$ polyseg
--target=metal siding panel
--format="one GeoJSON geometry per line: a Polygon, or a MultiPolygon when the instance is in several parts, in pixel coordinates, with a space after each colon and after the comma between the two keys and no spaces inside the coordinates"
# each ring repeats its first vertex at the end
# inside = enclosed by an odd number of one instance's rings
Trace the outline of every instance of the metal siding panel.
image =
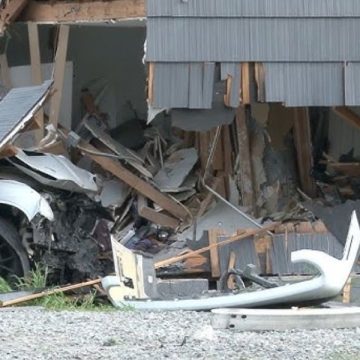
{"type": "Polygon", "coordinates": [[[345,104],[348,106],[360,106],[360,86],[359,88],[360,80],[360,63],[351,62],[345,65],[345,104]]]}
{"type": "Polygon", "coordinates": [[[285,102],[287,106],[291,107],[296,106],[325,106],[344,105],[344,90],[343,67],[343,63],[264,63],[265,73],[265,100],[268,102],[285,102]]]}
{"type": "Polygon", "coordinates": [[[210,109],[212,106],[214,88],[215,70],[215,63],[205,63],[203,66],[203,73],[202,94],[202,108],[205,109],[210,109]]]}
{"type": "Polygon", "coordinates": [[[48,90],[53,81],[49,80],[38,86],[32,86],[12,89],[7,94],[0,102],[0,141],[4,139],[21,121],[36,105],[43,97],[48,90]]]}
{"type": "Polygon", "coordinates": [[[357,0],[263,0],[192,0],[188,1],[178,0],[147,0],[147,17],[161,16],[184,17],[324,17],[351,17],[360,16],[360,2],[357,0]]]}
{"type": "Polygon", "coordinates": [[[197,109],[202,108],[202,97],[203,75],[203,67],[201,63],[190,63],[189,66],[189,90],[188,88],[189,94],[189,109],[197,109]]]}
{"type": "Polygon", "coordinates": [[[153,106],[157,108],[178,107],[188,107],[188,101],[189,93],[188,95],[189,83],[189,65],[185,63],[157,63],[155,66],[153,87],[154,91],[153,98],[153,106]]]}
{"type": "Polygon", "coordinates": [[[303,62],[314,61],[332,62],[339,61],[358,61],[360,57],[360,48],[359,44],[360,22],[357,18],[285,18],[279,19],[263,18],[148,18],[147,52],[146,56],[148,61],[181,62],[201,62],[206,61],[233,62],[299,61],[303,62]]]}

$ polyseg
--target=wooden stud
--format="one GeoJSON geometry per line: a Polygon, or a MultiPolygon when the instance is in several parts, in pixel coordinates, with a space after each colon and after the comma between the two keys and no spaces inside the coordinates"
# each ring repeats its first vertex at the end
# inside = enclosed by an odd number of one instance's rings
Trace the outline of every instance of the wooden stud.
{"type": "Polygon", "coordinates": [[[212,277],[216,279],[220,277],[221,274],[220,269],[219,253],[218,248],[218,241],[219,229],[209,229],[208,232],[209,245],[213,247],[210,248],[210,257],[211,273],[212,277]]]}
{"type": "Polygon", "coordinates": [[[248,131],[246,120],[246,112],[244,106],[239,106],[236,111],[236,116],[235,120],[236,124],[237,139],[238,145],[238,152],[240,159],[240,184],[242,199],[242,205],[252,208],[254,207],[254,194],[251,163],[250,150],[248,131]]]}
{"type": "Polygon", "coordinates": [[[58,123],[60,110],[65,71],[68,42],[70,27],[67,25],[60,25],[58,41],[55,59],[54,68],[54,81],[53,88],[54,92],[50,102],[50,111],[49,122],[57,127],[58,123]]]}
{"type": "Polygon", "coordinates": [[[250,80],[250,64],[247,62],[241,64],[241,75],[242,73],[241,80],[241,91],[242,97],[241,95],[242,100],[242,104],[246,105],[251,103],[251,99],[250,80]]]}
{"type": "Polygon", "coordinates": [[[303,191],[310,197],[316,197],[316,185],[314,180],[311,174],[313,166],[312,148],[311,137],[311,132],[309,114],[307,108],[294,108],[294,137],[297,156],[298,168],[301,186],[303,191]]]}
{"type": "MultiPolygon", "coordinates": [[[[33,85],[39,85],[42,83],[41,64],[40,50],[38,29],[38,25],[36,23],[28,22],[28,31],[30,54],[31,70],[32,80],[33,85]]],[[[44,134],[44,115],[42,107],[35,116],[35,120],[39,127],[38,131],[36,132],[38,141],[43,138],[44,134]]]]}
{"type": "Polygon", "coordinates": [[[155,224],[173,229],[177,229],[180,224],[179,220],[168,215],[158,212],[151,208],[147,206],[146,201],[146,200],[143,196],[139,195],[138,196],[138,212],[141,217],[150,221],[155,224]]]}
{"type": "MultiPolygon", "coordinates": [[[[236,260],[236,253],[232,251],[230,254],[229,259],[228,267],[228,271],[235,268],[236,260]]],[[[228,289],[234,290],[235,289],[236,283],[235,278],[233,274],[230,274],[227,281],[227,285],[228,289]]]]}
{"type": "Polygon", "coordinates": [[[351,283],[352,279],[350,276],[346,283],[343,289],[343,295],[342,302],[348,304],[351,302],[351,283]]]}
{"type": "Polygon", "coordinates": [[[148,64],[148,100],[150,105],[154,104],[153,103],[153,85],[154,79],[155,63],[152,62],[148,64]]]}

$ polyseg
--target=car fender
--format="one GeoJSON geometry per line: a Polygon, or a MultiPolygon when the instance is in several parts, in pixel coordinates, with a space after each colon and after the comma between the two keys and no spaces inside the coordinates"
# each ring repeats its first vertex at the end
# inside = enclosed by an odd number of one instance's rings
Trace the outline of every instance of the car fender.
{"type": "Polygon", "coordinates": [[[40,194],[29,186],[23,183],[17,181],[11,180],[0,180],[0,204],[8,205],[16,208],[20,210],[25,214],[29,221],[32,221],[35,216],[39,214],[51,221],[55,220],[54,219],[54,215],[50,206],[46,199],[40,194]]]}

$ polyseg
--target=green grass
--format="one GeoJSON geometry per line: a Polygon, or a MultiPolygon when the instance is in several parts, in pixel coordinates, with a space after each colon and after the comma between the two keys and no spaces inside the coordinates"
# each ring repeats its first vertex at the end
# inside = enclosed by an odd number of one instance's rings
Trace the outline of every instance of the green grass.
{"type": "Polygon", "coordinates": [[[11,286],[9,284],[4,278],[0,277],[0,293],[4,293],[11,292],[12,290],[11,286]]]}

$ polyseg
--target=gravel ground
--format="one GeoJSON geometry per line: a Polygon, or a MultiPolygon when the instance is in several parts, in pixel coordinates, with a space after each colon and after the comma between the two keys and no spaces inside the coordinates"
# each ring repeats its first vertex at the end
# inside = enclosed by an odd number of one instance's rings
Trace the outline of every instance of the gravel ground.
{"type": "Polygon", "coordinates": [[[259,359],[273,360],[277,359],[360,360],[360,329],[301,331],[275,332],[236,332],[229,330],[213,330],[210,324],[211,314],[190,312],[144,313],[129,311],[87,312],[51,311],[35,307],[0,309],[0,360],[17,359],[134,359],[242,359],[246,360],[259,359]]]}

